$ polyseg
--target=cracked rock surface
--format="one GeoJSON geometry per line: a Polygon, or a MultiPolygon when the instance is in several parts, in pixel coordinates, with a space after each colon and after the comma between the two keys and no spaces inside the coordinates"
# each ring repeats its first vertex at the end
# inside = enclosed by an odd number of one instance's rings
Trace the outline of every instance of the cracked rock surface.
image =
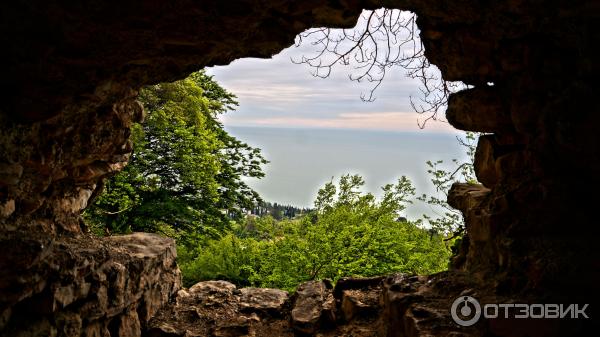
{"type": "Polygon", "coordinates": [[[90,237],[66,238],[48,243],[45,247],[33,247],[43,251],[44,258],[33,261],[17,273],[6,273],[7,269],[0,269],[0,284],[11,284],[12,288],[1,288],[0,307],[1,312],[0,329],[2,336],[139,336],[149,320],[176,292],[181,286],[180,273],[175,261],[176,253],[174,240],[149,233],[136,233],[129,235],[102,238],[90,237]]]}

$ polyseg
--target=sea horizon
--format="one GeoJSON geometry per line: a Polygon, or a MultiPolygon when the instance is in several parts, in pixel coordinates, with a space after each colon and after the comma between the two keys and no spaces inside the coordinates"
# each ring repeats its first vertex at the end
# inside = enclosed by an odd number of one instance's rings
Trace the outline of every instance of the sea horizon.
{"type": "Polygon", "coordinates": [[[365,180],[363,191],[372,193],[379,198],[381,187],[389,183],[395,183],[403,174],[409,178],[417,190],[414,203],[408,206],[404,215],[411,220],[419,219],[424,213],[431,216],[435,215],[429,206],[416,200],[417,195],[435,193],[435,189],[429,179],[426,161],[443,160],[449,170],[455,165],[449,165],[452,158],[461,161],[468,159],[456,138],[460,133],[421,131],[370,130],[360,129],[253,126],[231,126],[225,125],[225,129],[240,140],[263,150],[263,155],[270,162],[262,167],[266,175],[262,179],[246,178],[249,185],[259,193],[265,201],[290,205],[301,208],[311,207],[318,191],[325,183],[332,180],[337,181],[342,174],[360,174],[365,180]]]}

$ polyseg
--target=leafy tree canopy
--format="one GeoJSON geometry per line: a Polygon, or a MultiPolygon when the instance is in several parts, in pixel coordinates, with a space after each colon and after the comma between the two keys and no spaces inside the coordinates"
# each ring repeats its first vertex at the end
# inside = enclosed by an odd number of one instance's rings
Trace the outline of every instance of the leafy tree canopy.
{"type": "Polygon", "coordinates": [[[319,191],[313,213],[300,219],[277,221],[270,217],[251,219],[252,226],[245,226],[242,232],[231,232],[219,240],[209,240],[206,245],[191,250],[180,246],[180,264],[184,277],[184,283],[189,286],[201,280],[214,279],[225,279],[239,284],[281,288],[292,290],[300,283],[309,280],[328,278],[335,281],[341,277],[382,275],[396,272],[419,273],[432,273],[446,269],[450,253],[441,235],[421,228],[416,224],[398,218],[415,191],[409,180],[404,177],[400,178],[397,183],[384,186],[383,197],[378,200],[372,194],[359,191],[364,182],[361,176],[344,175],[337,184],[330,182],[319,191]]]}
{"type": "Polygon", "coordinates": [[[201,70],[182,80],[150,86],[141,90],[139,98],[144,105],[147,114],[144,123],[133,125],[132,134],[134,150],[128,166],[121,172],[107,181],[103,193],[86,212],[85,217],[95,228],[104,227],[109,231],[122,233],[132,231],[160,232],[172,236],[185,232],[183,239],[189,239],[196,235],[216,236],[229,226],[230,219],[240,217],[244,210],[253,208],[261,198],[241,178],[246,177],[262,177],[261,164],[267,163],[258,148],[254,148],[230,135],[224,129],[217,116],[237,106],[236,98],[201,70]]]}

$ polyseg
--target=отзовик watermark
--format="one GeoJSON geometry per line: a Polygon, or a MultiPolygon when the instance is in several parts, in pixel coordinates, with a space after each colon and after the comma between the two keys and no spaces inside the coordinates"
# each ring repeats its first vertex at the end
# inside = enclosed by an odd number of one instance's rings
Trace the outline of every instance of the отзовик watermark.
{"type": "Polygon", "coordinates": [[[480,302],[470,296],[459,296],[453,303],[450,310],[453,320],[458,324],[462,326],[470,326],[478,322],[482,315],[486,318],[503,318],[526,319],[531,318],[536,319],[559,318],[569,318],[574,319],[583,318],[588,319],[589,317],[585,311],[589,304],[585,304],[581,306],[578,304],[535,304],[513,303],[485,304],[482,309],[480,302]]]}

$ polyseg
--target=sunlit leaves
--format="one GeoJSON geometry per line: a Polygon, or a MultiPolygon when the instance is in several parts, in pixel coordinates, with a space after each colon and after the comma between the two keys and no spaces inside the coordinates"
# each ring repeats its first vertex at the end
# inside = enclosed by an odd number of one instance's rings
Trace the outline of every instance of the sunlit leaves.
{"type": "Polygon", "coordinates": [[[315,212],[298,220],[285,220],[278,222],[271,217],[251,218],[236,227],[235,236],[230,236],[197,249],[202,252],[195,258],[188,255],[180,262],[187,279],[195,282],[215,277],[215,270],[233,260],[238,266],[219,276],[230,281],[258,286],[284,288],[292,291],[299,283],[310,280],[327,278],[335,281],[341,277],[382,275],[396,272],[419,273],[432,273],[445,269],[450,255],[441,235],[421,228],[415,224],[399,220],[399,216],[414,193],[414,188],[407,178],[401,177],[396,184],[385,185],[383,197],[378,201],[372,194],[359,191],[364,182],[361,176],[346,175],[341,177],[338,183],[329,182],[318,193],[315,212]],[[230,250],[238,246],[255,247],[243,250],[235,248],[237,256],[223,256],[219,251],[230,250]],[[205,266],[200,269],[192,266],[205,266]]]}
{"type": "Polygon", "coordinates": [[[106,182],[105,192],[86,213],[87,220],[97,227],[105,227],[109,232],[118,233],[133,231],[160,232],[189,241],[197,232],[210,236],[218,235],[229,226],[231,218],[239,217],[245,209],[251,209],[260,198],[257,193],[247,186],[241,177],[263,177],[261,165],[266,163],[259,150],[234,138],[225,131],[216,116],[236,106],[235,96],[224,89],[203,72],[198,72],[183,80],[150,86],[141,90],[139,98],[146,108],[145,123],[133,125],[132,138],[134,149],[129,165],[119,174],[106,182]]]}

